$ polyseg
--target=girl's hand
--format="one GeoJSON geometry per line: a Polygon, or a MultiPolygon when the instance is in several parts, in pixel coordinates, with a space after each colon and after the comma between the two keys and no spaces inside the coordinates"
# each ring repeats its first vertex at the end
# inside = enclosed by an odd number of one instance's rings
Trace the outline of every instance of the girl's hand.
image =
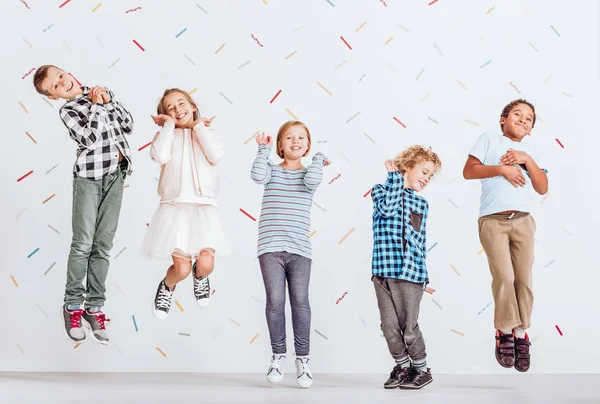
{"type": "Polygon", "coordinates": [[[323,166],[328,166],[332,163],[331,162],[330,160],[326,158],[323,164],[323,166]]]}
{"type": "Polygon", "coordinates": [[[257,144],[261,145],[262,144],[269,146],[271,149],[272,147],[272,140],[271,136],[267,135],[263,132],[262,133],[258,133],[255,137],[257,144]]]}
{"type": "Polygon", "coordinates": [[[397,169],[395,163],[391,160],[386,160],[385,162],[385,166],[388,172],[393,172],[397,171],[397,169]]]}
{"type": "Polygon", "coordinates": [[[175,123],[175,121],[171,117],[167,115],[162,114],[160,115],[153,115],[152,118],[157,125],[161,127],[167,122],[175,123]]]}
{"type": "Polygon", "coordinates": [[[193,121],[190,128],[192,128],[201,123],[205,123],[203,124],[207,127],[209,127],[212,122],[215,118],[215,116],[208,118],[203,117],[196,119],[198,120],[193,121]]]}
{"type": "Polygon", "coordinates": [[[426,287],[425,292],[430,293],[428,294],[433,294],[435,291],[436,290],[430,287],[426,287]]]}

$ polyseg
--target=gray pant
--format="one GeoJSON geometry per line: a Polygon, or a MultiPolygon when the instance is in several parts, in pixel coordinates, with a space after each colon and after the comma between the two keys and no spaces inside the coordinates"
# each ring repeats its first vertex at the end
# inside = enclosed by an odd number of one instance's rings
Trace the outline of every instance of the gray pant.
{"type": "Polygon", "coordinates": [[[392,357],[396,360],[405,359],[408,355],[413,362],[422,362],[426,357],[426,349],[424,339],[418,324],[418,318],[423,292],[423,284],[409,282],[405,280],[372,276],[379,308],[383,333],[392,357]]]}
{"type": "Polygon", "coordinates": [[[302,256],[282,251],[266,253],[259,256],[259,261],[266,292],[266,317],[270,335],[272,350],[274,354],[286,354],[286,346],[285,303],[286,295],[286,278],[290,297],[295,349],[296,356],[308,356],[310,348],[310,334],[311,312],[308,295],[311,266],[311,260],[302,256]]]}
{"type": "Polygon", "coordinates": [[[71,306],[83,304],[84,293],[88,294],[86,305],[89,309],[103,306],[105,299],[105,282],[109,267],[109,253],[113,245],[113,240],[117,229],[122,200],[123,188],[126,172],[119,166],[115,172],[105,175],[102,179],[98,180],[80,177],[74,177],[73,184],[72,227],[73,235],[68,261],[67,272],[67,278],[64,303],[71,306]],[[83,281],[87,274],[87,283],[84,288],[83,281]]]}

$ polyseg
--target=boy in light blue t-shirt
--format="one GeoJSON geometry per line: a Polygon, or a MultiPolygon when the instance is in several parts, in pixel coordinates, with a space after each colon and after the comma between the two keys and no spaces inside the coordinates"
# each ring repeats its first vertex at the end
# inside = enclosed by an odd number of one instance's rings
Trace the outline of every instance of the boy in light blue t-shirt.
{"type": "Polygon", "coordinates": [[[500,365],[507,368],[513,367],[520,372],[528,372],[530,365],[530,341],[526,331],[530,326],[530,320],[533,303],[532,282],[532,272],[534,257],[534,238],[536,223],[530,212],[534,192],[542,195],[548,192],[548,180],[545,169],[540,168],[533,145],[522,142],[535,125],[536,118],[534,106],[526,100],[518,99],[505,106],[500,117],[502,135],[494,133],[483,133],[478,139],[470,152],[463,171],[464,179],[480,179],[482,188],[478,225],[480,240],[488,259],[492,280],[492,291],[495,305],[494,324],[496,331],[495,356],[500,365]]]}

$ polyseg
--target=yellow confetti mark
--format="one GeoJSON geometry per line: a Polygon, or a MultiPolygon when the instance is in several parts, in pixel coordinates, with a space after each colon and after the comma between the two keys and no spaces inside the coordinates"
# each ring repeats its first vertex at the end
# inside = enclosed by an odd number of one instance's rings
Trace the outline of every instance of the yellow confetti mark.
{"type": "Polygon", "coordinates": [[[197,90],[197,88],[195,88],[189,92],[189,96],[190,95],[196,92],[197,90]]]}
{"type": "Polygon", "coordinates": [[[298,121],[299,119],[287,108],[286,107],[286,112],[292,116],[293,119],[294,117],[294,120],[298,121]]]}
{"type": "Polygon", "coordinates": [[[19,103],[22,108],[25,112],[26,113],[28,113],[28,111],[21,101],[19,101],[19,103]]]}
{"type": "Polygon", "coordinates": [[[393,37],[390,37],[385,43],[385,45],[388,45],[393,39],[393,37]]]}
{"type": "Polygon", "coordinates": [[[262,0],[264,4],[268,6],[268,4],[266,0],[262,0]]]}
{"type": "Polygon", "coordinates": [[[482,247],[481,249],[477,254],[477,255],[481,255],[484,251],[484,250],[482,247]]]}
{"type": "Polygon", "coordinates": [[[125,189],[129,187],[131,185],[128,184],[124,186],[123,185],[123,189],[125,189]]]}
{"type": "Polygon", "coordinates": [[[18,286],[19,288],[19,286],[15,278],[13,278],[15,277],[11,275],[11,279],[17,288],[18,286]]]}
{"type": "Polygon", "coordinates": [[[255,136],[260,132],[258,131],[256,132],[249,137],[244,143],[244,145],[245,145],[251,141],[251,140],[255,138],[255,136]]]}
{"type": "Polygon", "coordinates": [[[356,228],[352,228],[338,243],[338,244],[342,244],[345,240],[355,229],[356,228]]]}
{"type": "Polygon", "coordinates": [[[184,309],[181,305],[177,300],[175,300],[175,304],[177,305],[181,312],[185,311],[184,310],[184,309]]]}
{"type": "Polygon", "coordinates": [[[25,132],[28,137],[35,143],[33,144],[37,144],[37,142],[32,136],[32,135],[27,132],[25,132]]]}
{"type": "Polygon", "coordinates": [[[56,195],[54,194],[53,194],[45,200],[43,201],[43,205],[44,204],[50,200],[56,195]]]}
{"type": "Polygon", "coordinates": [[[222,50],[225,45],[226,44],[222,44],[215,52],[215,54],[217,54],[222,50]]]}
{"type": "Polygon", "coordinates": [[[77,342],[79,343],[75,344],[73,348],[76,349],[83,344],[81,342],[77,342]]]}
{"type": "Polygon", "coordinates": [[[315,234],[317,231],[315,230],[310,234],[310,238],[312,238],[315,234]]]}
{"type": "Polygon", "coordinates": [[[452,265],[450,265],[455,272],[458,276],[461,276],[457,269],[453,266],[455,265],[450,264],[452,265]]]}
{"type": "Polygon", "coordinates": [[[459,335],[464,337],[465,334],[459,331],[452,329],[451,330],[451,331],[459,335]]]}
{"type": "Polygon", "coordinates": [[[92,9],[92,12],[94,12],[102,6],[102,3],[99,3],[98,5],[93,8],[95,9],[92,9]]]}
{"type": "Polygon", "coordinates": [[[166,357],[167,356],[165,352],[163,351],[158,347],[156,347],[156,350],[164,357],[166,357]]]}
{"type": "Polygon", "coordinates": [[[495,6],[493,6],[485,12],[487,13],[485,14],[488,14],[495,9],[495,6]]]}
{"type": "Polygon", "coordinates": [[[333,94],[319,82],[317,82],[317,86],[318,85],[326,92],[331,96],[333,96],[333,94]]]}
{"type": "Polygon", "coordinates": [[[260,334],[258,333],[250,340],[250,344],[251,344],[258,338],[260,334]]]}
{"type": "Polygon", "coordinates": [[[357,32],[363,28],[363,27],[368,23],[364,22],[354,31],[357,32]]]}
{"type": "Polygon", "coordinates": [[[297,53],[297,50],[294,51],[287,56],[285,57],[285,61],[286,60],[293,56],[297,53]]]}

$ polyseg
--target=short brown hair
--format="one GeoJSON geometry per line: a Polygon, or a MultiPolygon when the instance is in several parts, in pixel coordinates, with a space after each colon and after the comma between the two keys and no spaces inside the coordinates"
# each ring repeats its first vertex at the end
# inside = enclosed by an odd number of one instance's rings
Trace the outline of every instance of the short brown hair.
{"type": "Polygon", "coordinates": [[[194,121],[200,118],[199,110],[195,102],[187,92],[178,88],[173,88],[165,90],[162,96],[157,107],[157,114],[162,115],[167,115],[167,111],[164,105],[164,101],[167,96],[172,93],[177,92],[181,93],[192,106],[196,108],[196,110],[193,114],[193,121],[194,121]]]}
{"type": "MultiPolygon", "coordinates": [[[[535,125],[536,119],[536,114],[534,105],[528,101],[524,99],[518,99],[511,102],[504,107],[501,114],[501,118],[507,118],[510,112],[515,106],[519,104],[523,104],[527,105],[532,109],[533,113],[533,120],[531,128],[532,128],[532,130],[535,125]]],[[[500,123],[501,129],[503,132],[504,125],[500,123]]]]}
{"type": "Polygon", "coordinates": [[[279,145],[281,140],[287,131],[289,129],[294,126],[301,126],[306,131],[307,135],[308,143],[308,147],[306,153],[303,155],[306,156],[310,152],[311,146],[311,135],[309,130],[303,122],[299,121],[288,121],[282,125],[279,130],[277,135],[276,142],[277,154],[280,158],[284,159],[284,154],[282,149],[280,149],[279,145]]]}
{"type": "Polygon", "coordinates": [[[38,93],[43,95],[50,96],[51,94],[47,91],[42,88],[42,83],[47,76],[49,68],[53,67],[60,70],[57,66],[51,65],[43,65],[38,67],[33,77],[33,84],[35,88],[38,93]]]}
{"type": "Polygon", "coordinates": [[[432,151],[431,147],[426,148],[419,145],[414,145],[399,153],[394,160],[395,165],[403,175],[408,170],[413,168],[417,164],[424,162],[431,161],[435,167],[434,174],[441,170],[442,165],[441,160],[437,154],[432,151]]]}

